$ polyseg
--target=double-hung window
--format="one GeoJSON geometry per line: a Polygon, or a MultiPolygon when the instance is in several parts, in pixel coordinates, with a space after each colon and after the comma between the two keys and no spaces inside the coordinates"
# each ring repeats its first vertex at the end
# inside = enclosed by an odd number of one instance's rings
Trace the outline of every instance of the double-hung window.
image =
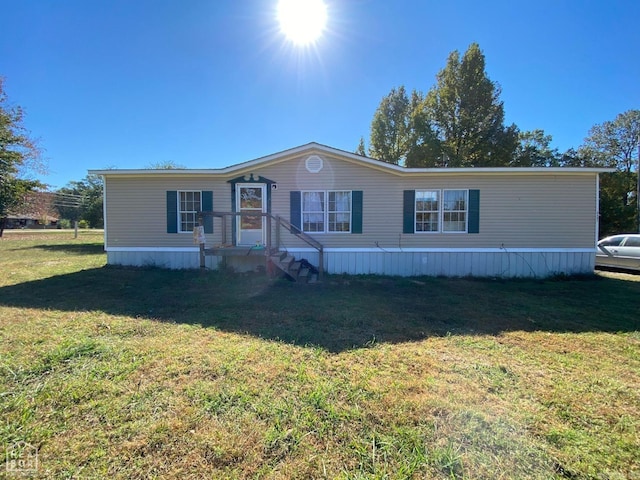
{"type": "Polygon", "coordinates": [[[330,191],[328,194],[328,232],[350,232],[351,216],[351,192],[345,191],[330,191]]]}
{"type": "Polygon", "coordinates": [[[416,216],[415,229],[416,232],[439,232],[439,199],[440,193],[437,189],[433,191],[415,191],[415,212],[416,216]]]}
{"type": "Polygon", "coordinates": [[[446,233],[467,231],[468,201],[468,190],[427,190],[421,191],[419,190],[415,192],[415,232],[430,232],[435,233],[442,232],[446,233]]]}
{"type": "Polygon", "coordinates": [[[304,232],[325,232],[325,192],[303,192],[302,197],[302,223],[304,232]]]}
{"type": "Polygon", "coordinates": [[[466,232],[467,228],[468,194],[468,190],[444,190],[443,195],[443,232],[466,232]]]}
{"type": "Polygon", "coordinates": [[[310,233],[326,232],[329,233],[339,232],[348,233],[351,231],[352,211],[351,191],[308,191],[302,193],[302,231],[310,233]]]}
{"type": "Polygon", "coordinates": [[[178,199],[179,205],[178,213],[179,215],[179,232],[181,233],[192,232],[198,221],[198,214],[201,210],[201,191],[180,191],[178,199]]]}

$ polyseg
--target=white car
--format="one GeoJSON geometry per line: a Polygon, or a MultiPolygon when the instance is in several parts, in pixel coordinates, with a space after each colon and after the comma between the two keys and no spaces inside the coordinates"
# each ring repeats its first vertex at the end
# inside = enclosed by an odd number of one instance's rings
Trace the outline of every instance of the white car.
{"type": "Polygon", "coordinates": [[[611,267],[630,270],[640,271],[640,234],[621,234],[608,237],[601,240],[597,243],[597,248],[595,265],[598,267],[611,267]]]}

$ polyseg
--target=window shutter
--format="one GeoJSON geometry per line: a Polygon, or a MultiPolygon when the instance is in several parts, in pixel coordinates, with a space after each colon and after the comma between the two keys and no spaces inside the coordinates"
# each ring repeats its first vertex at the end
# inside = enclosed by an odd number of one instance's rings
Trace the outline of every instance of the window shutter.
{"type": "MultiPolygon", "coordinates": [[[[301,211],[302,207],[301,202],[301,191],[290,191],[290,223],[301,231],[301,211]]],[[[296,230],[291,233],[298,233],[296,230]]]]}
{"type": "MultiPolygon", "coordinates": [[[[213,211],[213,191],[202,191],[202,203],[201,207],[202,211],[206,211],[209,212],[213,211]]],[[[208,234],[213,233],[213,216],[208,216],[203,219],[204,232],[208,234]]]]}
{"type": "Polygon", "coordinates": [[[468,234],[479,234],[479,217],[480,209],[479,205],[480,199],[480,190],[469,190],[469,203],[468,234]]]}
{"type": "Polygon", "coordinates": [[[177,191],[166,191],[166,200],[167,222],[167,233],[178,233],[178,214],[177,195],[177,191]]]}
{"type": "Polygon", "coordinates": [[[352,217],[351,234],[362,234],[363,220],[363,191],[352,191],[351,197],[352,205],[352,217]]]}
{"type": "Polygon", "coordinates": [[[415,190],[404,190],[403,209],[403,233],[411,234],[415,233],[415,190]]]}

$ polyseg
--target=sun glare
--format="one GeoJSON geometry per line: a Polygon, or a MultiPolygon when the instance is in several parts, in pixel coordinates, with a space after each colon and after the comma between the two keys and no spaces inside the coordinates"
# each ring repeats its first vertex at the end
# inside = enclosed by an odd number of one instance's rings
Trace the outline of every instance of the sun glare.
{"type": "Polygon", "coordinates": [[[325,28],[327,20],[327,9],[323,0],[279,0],[277,7],[277,15],[281,30],[287,38],[295,44],[300,45],[307,45],[315,42],[318,40],[325,28]]]}

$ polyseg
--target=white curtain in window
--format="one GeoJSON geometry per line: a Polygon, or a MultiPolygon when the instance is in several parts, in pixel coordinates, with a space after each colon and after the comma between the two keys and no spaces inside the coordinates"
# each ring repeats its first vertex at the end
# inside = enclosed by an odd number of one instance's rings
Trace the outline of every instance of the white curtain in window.
{"type": "Polygon", "coordinates": [[[324,218],[324,194],[321,192],[307,192],[304,194],[305,202],[303,211],[308,214],[307,220],[313,223],[322,222],[324,218]]]}

